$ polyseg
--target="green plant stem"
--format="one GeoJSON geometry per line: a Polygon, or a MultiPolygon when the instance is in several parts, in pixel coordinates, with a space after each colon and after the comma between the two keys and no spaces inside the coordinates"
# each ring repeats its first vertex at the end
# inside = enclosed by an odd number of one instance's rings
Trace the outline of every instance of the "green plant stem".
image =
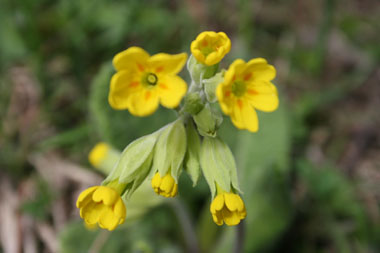
{"type": "Polygon", "coordinates": [[[236,232],[236,239],[235,243],[234,252],[237,253],[243,252],[244,247],[245,233],[245,220],[242,220],[238,226],[237,225],[236,232]]]}
{"type": "Polygon", "coordinates": [[[174,199],[168,202],[175,211],[175,213],[182,228],[185,242],[186,244],[187,252],[200,252],[199,247],[199,246],[194,228],[192,224],[191,223],[190,217],[188,213],[184,207],[181,201],[177,199],[174,199]]]}

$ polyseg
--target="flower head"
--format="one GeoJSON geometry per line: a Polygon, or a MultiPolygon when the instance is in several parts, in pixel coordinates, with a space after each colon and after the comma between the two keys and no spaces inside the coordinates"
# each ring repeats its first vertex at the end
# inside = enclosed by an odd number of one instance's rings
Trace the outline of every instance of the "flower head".
{"type": "Polygon", "coordinates": [[[246,211],[244,203],[240,197],[240,196],[234,193],[221,192],[217,194],[217,195],[213,200],[210,206],[210,211],[212,215],[214,222],[218,225],[223,225],[224,222],[229,226],[233,226],[239,224],[241,220],[243,220],[246,216],[246,211]]]}
{"type": "Polygon", "coordinates": [[[221,61],[224,56],[229,52],[231,48],[231,44],[230,40],[227,35],[223,32],[218,32],[218,33],[211,31],[207,31],[199,34],[195,40],[191,44],[191,51],[195,58],[200,62],[206,65],[210,66],[216,64],[221,61]]]}
{"type": "Polygon", "coordinates": [[[183,67],[188,55],[184,53],[173,55],[161,53],[151,56],[145,51],[138,47],[132,47],[114,56],[113,64],[118,72],[112,77],[109,95],[109,103],[115,109],[128,109],[130,113],[136,116],[146,116],[152,114],[158,107],[159,103],[168,108],[174,108],[178,106],[187,89],[186,82],[177,75],[183,67]]]}
{"type": "Polygon", "coordinates": [[[165,176],[161,177],[158,171],[154,176],[151,182],[153,188],[156,193],[162,196],[167,197],[174,197],[177,195],[178,189],[178,185],[173,177],[168,172],[165,176]]]}
{"type": "Polygon", "coordinates": [[[86,224],[90,226],[98,223],[101,228],[110,230],[114,230],[118,225],[123,223],[125,219],[126,215],[126,208],[123,201],[120,196],[120,195],[116,189],[106,186],[93,186],[83,191],[79,196],[76,204],[80,211],[80,215],[84,220],[86,224]]]}
{"type": "Polygon", "coordinates": [[[247,63],[240,59],[234,61],[226,72],[224,77],[224,81],[218,85],[216,93],[222,110],[225,114],[230,115],[232,121],[235,126],[240,129],[246,129],[252,132],[256,132],[258,129],[258,118],[255,109],[267,112],[274,111],[278,106],[279,102],[276,87],[269,81],[273,80],[276,74],[275,68],[267,63],[265,59],[259,58],[251,60],[247,63]]]}

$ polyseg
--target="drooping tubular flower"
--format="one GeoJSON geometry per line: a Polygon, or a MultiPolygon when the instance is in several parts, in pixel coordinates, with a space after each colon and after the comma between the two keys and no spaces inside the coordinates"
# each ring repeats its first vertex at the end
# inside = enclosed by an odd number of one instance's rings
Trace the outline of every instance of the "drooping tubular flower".
{"type": "Polygon", "coordinates": [[[258,119],[255,109],[256,109],[266,112],[274,111],[278,107],[279,101],[276,87],[271,82],[275,77],[276,73],[275,68],[271,65],[267,64],[266,60],[261,58],[257,58],[251,60],[247,63],[240,59],[235,60],[230,66],[225,74],[223,82],[218,85],[216,92],[217,97],[222,110],[226,114],[230,116],[233,123],[238,129],[246,129],[252,132],[256,132],[259,126],[258,119]]]}
{"type": "Polygon", "coordinates": [[[217,187],[218,189],[218,194],[213,200],[210,206],[210,211],[212,215],[214,222],[219,226],[225,223],[230,226],[238,225],[242,219],[243,220],[246,216],[246,211],[245,206],[243,201],[238,194],[230,192],[226,192],[221,189],[217,187]]]}
{"type": "Polygon", "coordinates": [[[80,211],[80,215],[84,220],[86,224],[90,226],[95,225],[97,222],[101,228],[110,230],[111,231],[115,229],[118,225],[124,223],[126,215],[126,208],[123,201],[120,196],[120,193],[117,188],[119,187],[105,186],[93,186],[83,191],[79,196],[76,204],[80,211]]]}
{"type": "Polygon", "coordinates": [[[136,116],[146,116],[155,112],[160,102],[166,108],[173,108],[177,107],[187,90],[186,82],[177,75],[183,67],[188,55],[184,53],[173,55],[161,53],[151,56],[144,50],[138,47],[131,47],[126,50],[116,55],[113,60],[113,64],[118,72],[112,77],[111,82],[109,96],[109,103],[115,109],[127,109],[132,114],[136,116]]]}
{"type": "Polygon", "coordinates": [[[244,203],[238,193],[242,193],[239,188],[235,161],[232,153],[227,144],[218,137],[204,137],[201,148],[200,158],[200,162],[204,176],[210,188],[212,198],[212,202],[210,206],[210,210],[214,222],[218,225],[222,225],[225,223],[230,226],[239,224],[246,216],[246,211],[244,203]]]}
{"type": "Polygon", "coordinates": [[[158,138],[154,153],[153,164],[152,166],[154,175],[151,181],[151,185],[154,191],[159,195],[166,197],[176,197],[178,190],[178,179],[182,171],[182,166],[186,151],[186,131],[182,120],[181,118],[176,121],[166,126],[158,138]]]}
{"type": "Polygon", "coordinates": [[[200,62],[206,65],[210,66],[219,63],[223,58],[229,52],[231,48],[231,42],[227,35],[223,32],[218,32],[218,33],[211,31],[206,31],[199,34],[195,40],[191,44],[191,51],[194,57],[200,62]]]}
{"type": "Polygon", "coordinates": [[[159,172],[156,173],[151,182],[152,186],[152,187],[156,193],[162,196],[167,197],[174,197],[177,195],[178,189],[178,185],[175,181],[175,179],[171,176],[170,171],[167,174],[162,177],[160,176],[159,172]]]}

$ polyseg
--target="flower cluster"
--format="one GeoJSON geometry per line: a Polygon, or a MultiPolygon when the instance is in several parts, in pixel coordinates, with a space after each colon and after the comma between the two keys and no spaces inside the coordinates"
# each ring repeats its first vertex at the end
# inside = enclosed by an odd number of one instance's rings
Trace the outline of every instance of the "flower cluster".
{"type": "Polygon", "coordinates": [[[187,54],[183,53],[173,55],[162,53],[151,56],[141,48],[132,47],[116,55],[112,61],[116,71],[110,82],[109,103],[114,109],[127,110],[133,115],[142,117],[154,113],[160,104],[166,108],[176,109],[178,116],[176,120],[153,133],[133,141],[120,153],[116,153],[108,146],[104,144],[97,145],[89,155],[90,162],[95,166],[104,166],[113,168],[101,186],[89,187],[78,196],[77,206],[80,210],[80,215],[89,226],[98,223],[101,228],[113,230],[126,219],[126,204],[136,190],[149,179],[153,192],[164,197],[171,198],[178,194],[178,180],[182,172],[188,172],[195,187],[202,172],[209,186],[212,200],[210,210],[214,222],[218,225],[226,224],[230,226],[239,224],[247,215],[239,186],[235,159],[230,149],[217,133],[223,119],[222,112],[230,117],[234,126],[256,133],[259,125],[256,110],[267,112],[275,110],[279,104],[277,90],[272,81],[276,74],[275,68],[261,58],[252,59],[247,62],[241,59],[235,60],[227,70],[219,70],[219,63],[231,49],[231,41],[224,32],[201,32],[191,44],[191,55],[187,61],[187,66],[191,79],[189,87],[183,79],[177,75],[186,64],[187,54]],[[103,157],[111,157],[112,163],[103,157]],[[221,108],[216,107],[217,101],[221,108]]]}

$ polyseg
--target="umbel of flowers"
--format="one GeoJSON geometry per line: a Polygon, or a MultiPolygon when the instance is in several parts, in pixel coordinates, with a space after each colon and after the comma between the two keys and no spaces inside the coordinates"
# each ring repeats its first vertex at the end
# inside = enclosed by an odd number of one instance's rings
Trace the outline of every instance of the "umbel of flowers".
{"type": "MultiPolygon", "coordinates": [[[[87,225],[99,224],[101,228],[112,230],[124,222],[127,216],[127,209],[125,203],[144,181],[150,180],[152,189],[157,194],[170,199],[178,194],[178,179],[183,171],[189,174],[195,187],[202,172],[209,186],[211,194],[210,212],[216,225],[238,225],[246,216],[246,210],[239,187],[236,165],[232,152],[218,134],[218,130],[223,121],[222,112],[230,117],[232,122],[237,128],[255,132],[260,128],[256,110],[267,112],[275,111],[279,104],[276,86],[271,81],[275,78],[276,72],[274,67],[261,58],[252,59],[247,62],[237,58],[228,68],[219,70],[219,63],[231,49],[231,41],[225,33],[208,31],[200,33],[191,44],[191,55],[187,61],[187,66],[191,79],[189,86],[178,74],[186,64],[187,54],[183,53],[173,55],[162,53],[151,56],[141,48],[132,47],[114,56],[113,63],[116,71],[111,80],[108,100],[112,108],[119,110],[128,110],[132,115],[141,117],[153,114],[160,104],[167,108],[176,110],[178,115],[177,119],[152,134],[139,138],[128,145],[120,155],[115,156],[118,160],[110,173],[100,186],[93,186],[83,191],[78,198],[77,206],[80,210],[80,215],[87,225]]],[[[92,151],[89,158],[92,164],[104,163],[108,159],[103,159],[106,153],[110,156],[109,147],[100,145],[92,151]]]]}

